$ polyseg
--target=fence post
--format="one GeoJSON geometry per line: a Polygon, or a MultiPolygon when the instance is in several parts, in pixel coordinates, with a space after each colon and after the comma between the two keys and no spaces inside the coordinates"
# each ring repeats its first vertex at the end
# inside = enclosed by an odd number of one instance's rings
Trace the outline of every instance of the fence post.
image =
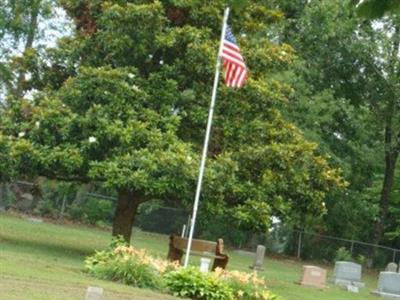
{"type": "Polygon", "coordinates": [[[186,224],[183,224],[182,232],[181,233],[181,237],[184,238],[185,238],[186,234],[186,224]]]}
{"type": "Polygon", "coordinates": [[[67,198],[65,194],[62,201],[62,204],[60,214],[60,215],[61,220],[64,216],[65,209],[67,198]]]}
{"type": "Polygon", "coordinates": [[[353,257],[354,242],[352,239],[351,244],[350,252],[352,257],[353,257]]]}
{"type": "Polygon", "coordinates": [[[300,230],[299,232],[298,245],[297,254],[297,258],[299,259],[301,258],[301,254],[302,238],[302,233],[300,230]]]}

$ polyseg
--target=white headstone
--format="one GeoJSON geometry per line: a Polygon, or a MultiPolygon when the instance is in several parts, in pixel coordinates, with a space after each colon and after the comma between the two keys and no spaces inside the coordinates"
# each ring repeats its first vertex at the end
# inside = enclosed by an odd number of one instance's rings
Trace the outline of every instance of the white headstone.
{"type": "Polygon", "coordinates": [[[206,273],[209,271],[209,267],[211,260],[207,258],[201,258],[200,261],[200,271],[206,273]]]}
{"type": "Polygon", "coordinates": [[[355,293],[359,293],[359,287],[352,285],[347,285],[346,287],[347,291],[355,293]]]}
{"type": "Polygon", "coordinates": [[[389,295],[393,298],[396,299],[400,299],[400,274],[395,272],[381,272],[379,276],[378,285],[378,287],[376,293],[384,295],[389,295]]]}
{"type": "Polygon", "coordinates": [[[334,274],[332,278],[332,282],[337,285],[348,286],[346,285],[351,285],[359,287],[363,287],[366,285],[361,281],[362,271],[362,266],[358,264],[351,262],[341,261],[335,262],[334,274]]]}
{"type": "Polygon", "coordinates": [[[86,296],[85,300],[101,300],[103,293],[103,288],[95,287],[88,287],[86,294],[86,296]]]}
{"type": "Polygon", "coordinates": [[[252,269],[259,270],[263,270],[263,266],[265,255],[265,250],[266,250],[265,246],[261,245],[258,245],[257,248],[255,257],[254,261],[253,266],[251,266],[252,269]]]}
{"type": "Polygon", "coordinates": [[[397,264],[393,262],[392,262],[388,264],[385,270],[387,272],[397,272],[397,268],[398,268],[397,264]]]}

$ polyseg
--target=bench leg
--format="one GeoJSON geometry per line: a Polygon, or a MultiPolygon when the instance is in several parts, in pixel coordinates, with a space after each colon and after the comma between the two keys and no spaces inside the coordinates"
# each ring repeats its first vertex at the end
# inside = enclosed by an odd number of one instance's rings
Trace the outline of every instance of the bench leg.
{"type": "Polygon", "coordinates": [[[170,237],[169,249],[167,257],[167,260],[172,261],[172,262],[177,261],[181,264],[181,260],[183,255],[183,251],[174,247],[173,244],[173,236],[170,237]]]}
{"type": "Polygon", "coordinates": [[[226,255],[220,254],[220,256],[224,256],[224,258],[215,258],[214,261],[212,268],[212,272],[213,271],[217,268],[220,268],[225,269],[228,263],[229,259],[230,258],[226,255]]]}

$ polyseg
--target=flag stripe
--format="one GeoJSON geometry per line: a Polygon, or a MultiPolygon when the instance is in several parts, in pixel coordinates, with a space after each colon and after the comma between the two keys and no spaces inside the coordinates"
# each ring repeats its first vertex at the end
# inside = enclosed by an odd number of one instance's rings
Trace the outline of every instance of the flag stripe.
{"type": "Polygon", "coordinates": [[[241,53],[235,52],[233,52],[227,49],[223,49],[223,53],[227,58],[232,57],[238,60],[239,61],[243,62],[243,57],[239,54],[241,53]]]}

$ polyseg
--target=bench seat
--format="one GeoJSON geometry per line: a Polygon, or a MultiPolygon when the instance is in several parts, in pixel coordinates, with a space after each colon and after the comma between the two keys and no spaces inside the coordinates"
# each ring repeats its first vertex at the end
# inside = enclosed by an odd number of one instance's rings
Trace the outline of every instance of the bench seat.
{"type": "MultiPolygon", "coordinates": [[[[213,271],[218,267],[225,269],[229,259],[227,255],[223,253],[223,240],[218,238],[217,242],[210,241],[197,239],[192,240],[191,250],[190,254],[192,255],[204,257],[214,258],[214,262],[212,268],[213,271]]],[[[184,253],[186,253],[188,239],[175,235],[170,235],[169,249],[167,259],[171,261],[178,261],[181,265],[181,260],[184,253]]]]}

